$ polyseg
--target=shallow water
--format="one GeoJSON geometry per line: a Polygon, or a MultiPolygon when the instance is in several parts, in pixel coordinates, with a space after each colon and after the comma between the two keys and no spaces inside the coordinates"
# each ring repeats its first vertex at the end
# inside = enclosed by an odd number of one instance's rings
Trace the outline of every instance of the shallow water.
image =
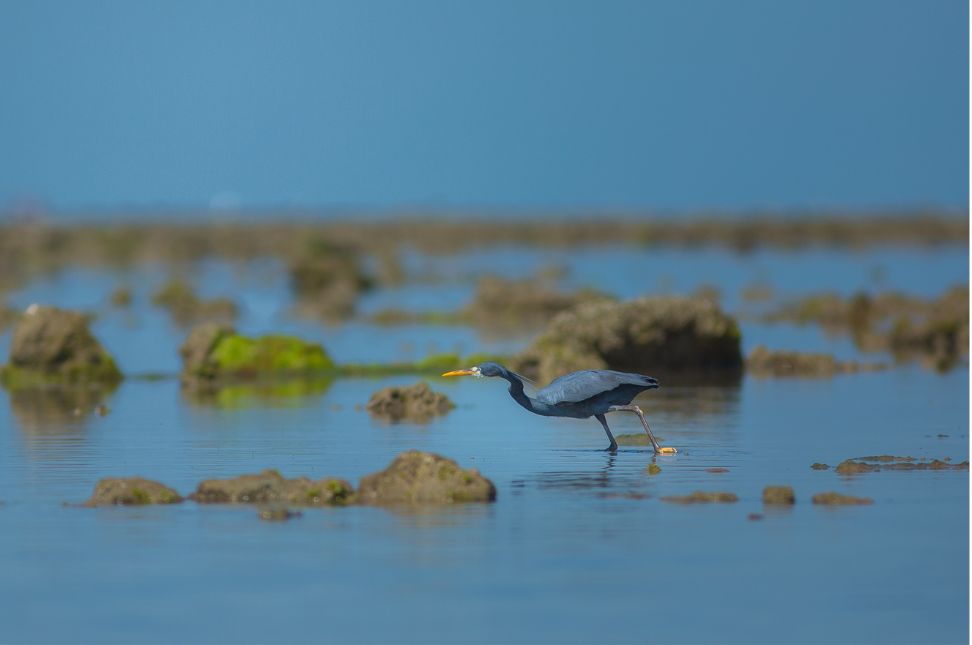
{"type": "MultiPolygon", "coordinates": [[[[0,391],[0,641],[62,641],[679,642],[968,642],[968,473],[951,471],[879,472],[848,478],[808,467],[870,453],[968,459],[968,366],[941,375],[913,366],[822,380],[745,378],[733,385],[666,385],[639,398],[658,434],[680,454],[656,458],[644,447],[624,447],[614,456],[599,450],[607,442],[597,423],[531,416],[511,402],[502,383],[488,380],[436,381],[459,407],[425,426],[382,424],[356,408],[379,387],[416,378],[338,379],[291,392],[231,391],[205,402],[184,395],[175,380],[127,380],[110,393],[51,392],[39,397],[0,391]],[[196,507],[86,509],[61,505],[85,500],[99,477],[139,474],[190,492],[200,480],[275,467],[288,476],[339,476],[355,481],[412,448],[445,454],[493,479],[498,502],[411,513],[366,508],[310,509],[289,523],[262,523],[253,508],[196,507]],[[659,499],[696,490],[735,492],[736,504],[682,506],[659,499]],[[874,498],[872,506],[829,508],[811,505],[812,494],[832,490],[874,498]],[[763,509],[761,491],[768,484],[792,484],[799,499],[792,509],[763,509]],[[102,400],[111,413],[73,415],[75,406],[89,411],[102,400]],[[653,477],[644,471],[651,462],[663,469],[653,477]]],[[[663,288],[679,293],[709,282],[721,287],[730,309],[739,308],[738,289],[764,278],[782,295],[875,285],[933,295],[967,279],[967,250],[777,253],[739,256],[706,250],[642,258],[632,251],[585,251],[574,257],[511,248],[494,252],[494,261],[524,276],[549,263],[567,263],[566,285],[594,285],[624,296],[660,291],[658,266],[677,277],[663,288]]],[[[244,302],[240,328],[250,333],[281,329],[323,341],[339,361],[401,360],[435,351],[504,351],[524,343],[463,327],[378,328],[356,323],[330,328],[289,317],[284,276],[273,262],[236,267],[209,261],[197,269],[204,296],[233,295],[244,302]]],[[[20,306],[35,300],[104,312],[93,327],[127,372],[176,372],[175,349],[185,332],[145,302],[166,271],[150,266],[125,277],[138,286],[132,312],[108,311],[104,304],[120,276],[81,269],[35,282],[11,297],[20,306]]],[[[745,343],[857,355],[851,342],[808,328],[743,324],[745,343]]],[[[472,291],[468,279],[377,292],[363,306],[459,307],[472,291]]],[[[474,276],[490,262],[486,251],[463,258],[420,258],[423,267],[447,262],[453,276],[474,276]]],[[[636,417],[613,415],[617,434],[640,432],[636,417]]],[[[5,356],[10,333],[0,339],[5,356]]]]}

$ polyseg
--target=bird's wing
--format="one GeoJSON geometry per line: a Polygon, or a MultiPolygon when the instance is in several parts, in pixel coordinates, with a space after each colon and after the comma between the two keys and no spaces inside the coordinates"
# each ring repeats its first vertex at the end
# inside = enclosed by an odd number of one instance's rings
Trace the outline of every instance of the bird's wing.
{"type": "Polygon", "coordinates": [[[632,385],[650,389],[658,386],[657,381],[650,377],[641,375],[608,370],[585,370],[567,374],[556,379],[547,386],[538,392],[536,398],[540,401],[549,405],[554,405],[560,403],[576,403],[615,389],[622,385],[632,385]]]}

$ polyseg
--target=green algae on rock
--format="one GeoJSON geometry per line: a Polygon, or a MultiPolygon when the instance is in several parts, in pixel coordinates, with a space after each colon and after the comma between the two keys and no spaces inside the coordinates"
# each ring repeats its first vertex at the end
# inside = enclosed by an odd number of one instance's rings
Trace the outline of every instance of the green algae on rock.
{"type": "Polygon", "coordinates": [[[791,486],[766,486],[763,491],[763,503],[769,505],[793,505],[796,500],[794,491],[791,486]]]}
{"type": "Polygon", "coordinates": [[[158,482],[138,477],[129,478],[105,478],[98,481],[91,497],[83,505],[89,507],[119,505],[173,504],[182,502],[183,498],[173,489],[158,482]]]}
{"type": "Polygon", "coordinates": [[[11,388],[60,383],[115,383],[121,380],[122,375],[113,359],[89,330],[87,316],[77,312],[36,304],[30,306],[20,317],[13,332],[10,349],[10,361],[0,372],[0,382],[11,388]]]}
{"type": "Polygon", "coordinates": [[[424,382],[420,382],[408,387],[387,387],[373,394],[367,404],[365,409],[373,416],[394,422],[405,421],[424,423],[434,417],[446,414],[455,407],[451,400],[445,395],[434,391],[424,382]]]}
{"type": "Polygon", "coordinates": [[[347,481],[330,477],[315,481],[305,477],[290,479],[284,477],[276,470],[268,469],[259,473],[244,475],[228,479],[212,479],[201,482],[194,493],[190,494],[189,498],[199,503],[258,504],[269,504],[276,503],[306,506],[344,506],[354,501],[354,489],[347,481]]]}
{"type": "Polygon", "coordinates": [[[409,451],[399,455],[385,470],[363,477],[359,485],[357,500],[361,504],[379,505],[444,504],[466,502],[493,502],[496,497],[496,489],[492,482],[481,475],[474,469],[463,470],[455,461],[435,454],[418,451],[409,451]]]}
{"type": "Polygon", "coordinates": [[[735,494],[727,492],[713,492],[695,491],[689,495],[661,497],[661,501],[684,504],[709,503],[734,503],[738,501],[738,497],[735,494]]]}
{"type": "Polygon", "coordinates": [[[810,377],[831,377],[838,374],[879,371],[888,368],[884,363],[863,363],[855,361],[839,361],[827,354],[784,351],[771,351],[764,346],[757,346],[746,359],[746,372],[759,377],[787,377],[791,376],[810,377]]]}
{"type": "Polygon", "coordinates": [[[717,303],[705,298],[655,297],[622,302],[594,302],[557,314],[536,341],[515,359],[513,367],[526,376],[547,382],[565,373],[582,369],[616,369],[626,371],[638,371],[662,369],[688,371],[738,371],[742,365],[739,328],[735,320],[720,309],[717,303]]]}
{"type": "Polygon", "coordinates": [[[273,335],[252,338],[237,334],[232,327],[215,324],[204,324],[193,329],[180,349],[183,362],[183,375],[207,379],[232,378],[257,378],[263,376],[304,374],[309,375],[335,371],[335,365],[321,345],[304,341],[291,336],[273,335]]]}
{"type": "Polygon", "coordinates": [[[869,505],[873,503],[873,499],[846,495],[835,492],[816,493],[812,498],[812,503],[819,505],[869,505]]]}

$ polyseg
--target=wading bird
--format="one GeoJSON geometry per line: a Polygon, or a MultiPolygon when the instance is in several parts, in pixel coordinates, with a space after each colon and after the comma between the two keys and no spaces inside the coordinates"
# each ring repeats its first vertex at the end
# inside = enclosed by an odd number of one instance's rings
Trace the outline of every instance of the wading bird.
{"type": "Polygon", "coordinates": [[[556,379],[532,397],[526,394],[524,387],[525,378],[496,363],[485,362],[472,368],[455,370],[444,373],[443,377],[465,376],[488,377],[500,377],[509,382],[509,393],[516,402],[529,411],[539,415],[574,418],[586,418],[595,417],[601,424],[611,443],[607,450],[616,452],[618,445],[605,419],[605,413],[621,411],[634,413],[638,416],[651,442],[656,454],[675,454],[675,448],[659,446],[653,435],[643,412],[638,406],[630,404],[636,395],[646,390],[658,388],[660,384],[652,377],[609,370],[587,370],[570,373],[556,379]]]}

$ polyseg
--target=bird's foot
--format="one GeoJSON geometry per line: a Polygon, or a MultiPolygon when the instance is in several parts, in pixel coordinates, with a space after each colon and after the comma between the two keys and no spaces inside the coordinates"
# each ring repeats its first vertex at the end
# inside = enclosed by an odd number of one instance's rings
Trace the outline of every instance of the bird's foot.
{"type": "Polygon", "coordinates": [[[616,453],[618,449],[618,444],[614,443],[612,443],[609,447],[605,448],[604,451],[614,453],[616,453]]]}
{"type": "Polygon", "coordinates": [[[660,447],[654,451],[658,454],[664,454],[666,455],[677,454],[677,449],[673,447],[660,447]]]}

